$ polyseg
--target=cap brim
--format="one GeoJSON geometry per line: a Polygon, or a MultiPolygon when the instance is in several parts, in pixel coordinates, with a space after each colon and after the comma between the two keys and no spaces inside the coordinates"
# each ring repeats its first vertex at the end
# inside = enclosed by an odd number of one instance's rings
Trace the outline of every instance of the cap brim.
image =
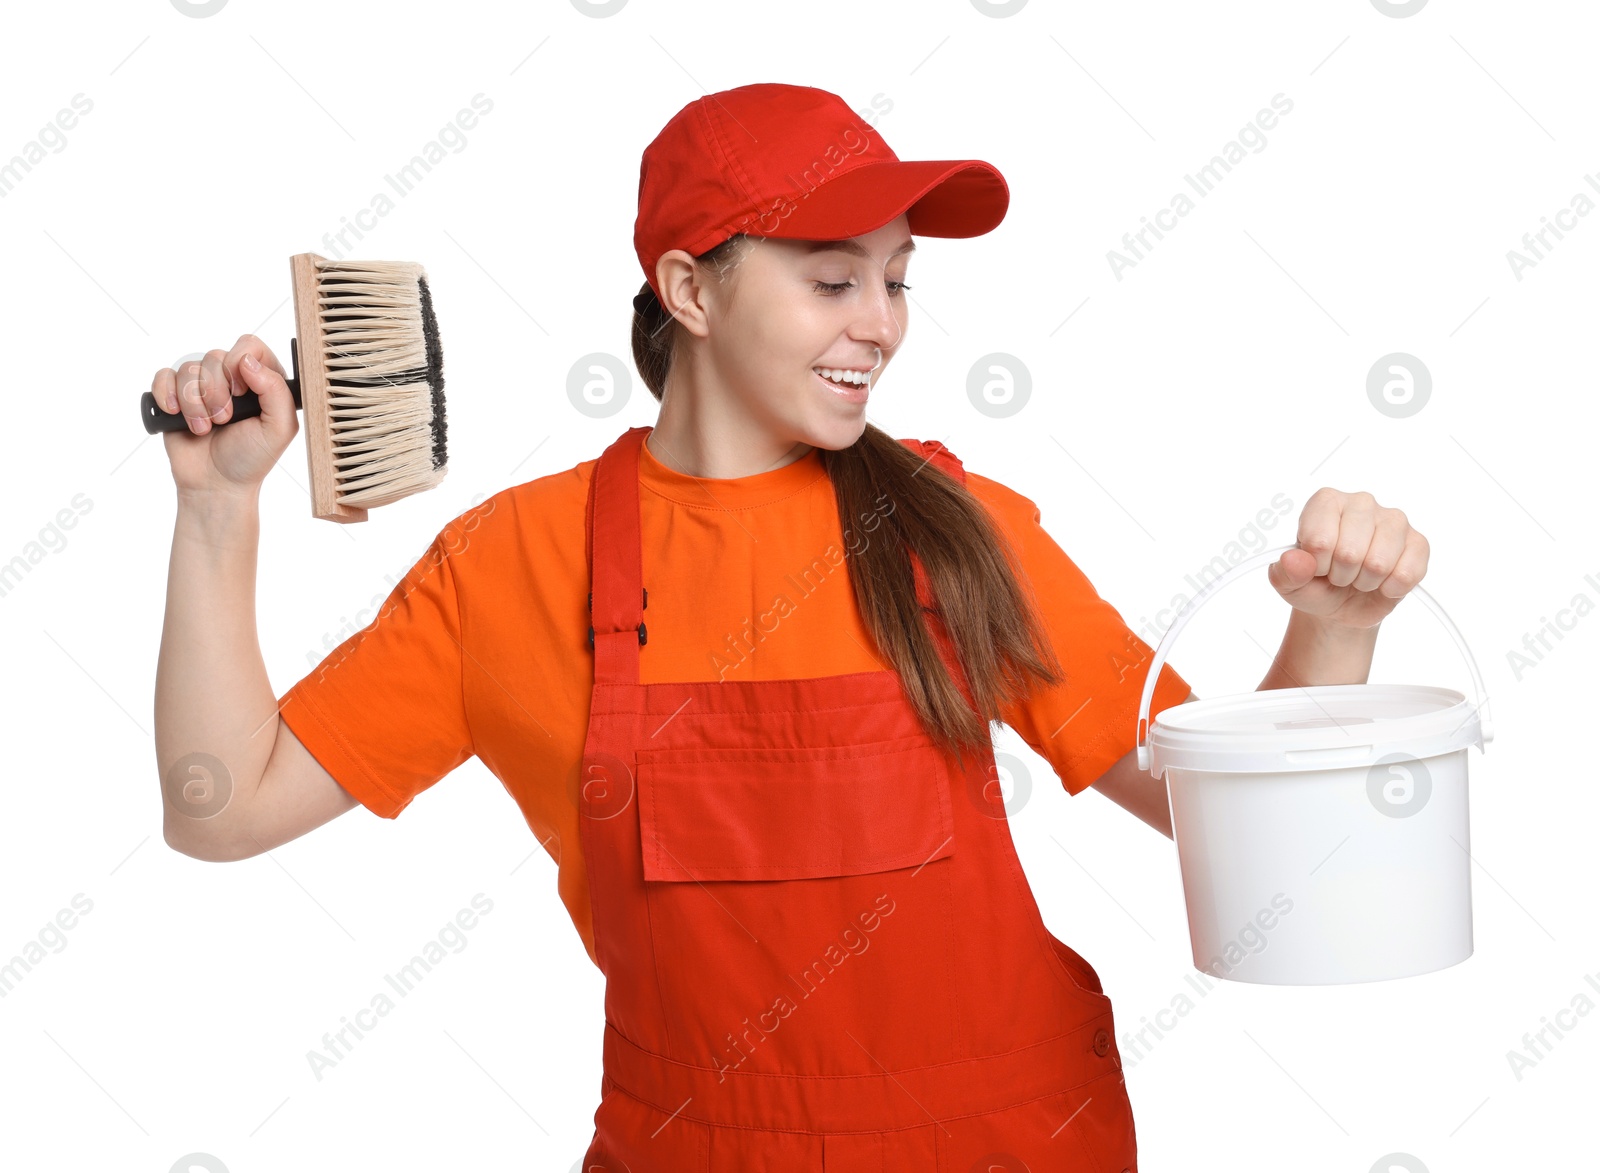
{"type": "Polygon", "coordinates": [[[992,231],[1003,219],[1009,204],[1009,189],[999,171],[982,160],[937,160],[933,161],[890,161],[863,165],[811,188],[785,215],[780,208],[749,230],[749,234],[787,239],[835,240],[866,234],[906,213],[911,234],[934,237],[973,237],[992,231]]]}

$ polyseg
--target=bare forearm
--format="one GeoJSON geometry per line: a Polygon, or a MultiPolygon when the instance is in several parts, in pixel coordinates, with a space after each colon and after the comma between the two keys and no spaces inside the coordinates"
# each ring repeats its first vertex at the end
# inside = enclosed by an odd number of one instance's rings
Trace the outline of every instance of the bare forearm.
{"type": "Polygon", "coordinates": [[[1257,690],[1284,689],[1320,685],[1365,683],[1369,674],[1379,627],[1355,628],[1330,623],[1298,610],[1292,610],[1280,650],[1257,690]]]}
{"type": "Polygon", "coordinates": [[[206,859],[234,859],[247,836],[243,817],[265,770],[277,733],[276,701],[261,653],[255,623],[255,579],[259,538],[259,513],[256,494],[222,495],[189,500],[180,494],[175,524],[155,691],[155,735],[166,841],[180,851],[206,859]]]}
{"type": "Polygon", "coordinates": [[[1108,769],[1094,784],[1095,789],[1154,829],[1171,838],[1173,834],[1165,780],[1138,766],[1136,749],[1129,751],[1108,769]]]}
{"type": "MultiPolygon", "coordinates": [[[[1169,838],[1173,837],[1166,782],[1138,766],[1136,749],[1131,749],[1105,772],[1094,784],[1095,789],[1153,828],[1169,838]]],[[[1182,704],[1199,699],[1192,691],[1182,704]]]]}
{"type": "MultiPolygon", "coordinates": [[[[1378,626],[1352,627],[1318,618],[1298,609],[1290,611],[1290,620],[1279,649],[1257,691],[1273,688],[1309,688],[1313,685],[1361,685],[1373,666],[1373,649],[1378,643],[1378,626]]],[[[1093,784],[1095,789],[1170,839],[1174,828],[1166,796],[1166,781],[1140,769],[1136,752],[1129,751],[1093,784]]],[[[1188,701],[1199,699],[1192,692],[1188,701]]]]}
{"type": "MultiPolygon", "coordinates": [[[[1292,610],[1280,651],[1257,690],[1365,682],[1370,669],[1379,626],[1361,629],[1327,623],[1299,610],[1292,610]]],[[[1168,838],[1173,836],[1165,781],[1138,767],[1136,751],[1131,750],[1095,782],[1095,788],[1168,838]]],[[[1192,692],[1186,701],[1199,699],[1192,692]]]]}

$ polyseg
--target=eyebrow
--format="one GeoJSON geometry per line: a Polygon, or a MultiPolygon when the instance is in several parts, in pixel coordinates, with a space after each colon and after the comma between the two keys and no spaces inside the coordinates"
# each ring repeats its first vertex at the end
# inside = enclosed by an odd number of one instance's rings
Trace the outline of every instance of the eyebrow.
{"type": "MultiPolygon", "coordinates": [[[[842,240],[818,240],[805,242],[807,254],[826,251],[838,251],[864,257],[869,255],[865,247],[852,238],[842,240]]],[[[908,240],[889,255],[893,257],[914,251],[917,247],[914,241],[908,240]]]]}

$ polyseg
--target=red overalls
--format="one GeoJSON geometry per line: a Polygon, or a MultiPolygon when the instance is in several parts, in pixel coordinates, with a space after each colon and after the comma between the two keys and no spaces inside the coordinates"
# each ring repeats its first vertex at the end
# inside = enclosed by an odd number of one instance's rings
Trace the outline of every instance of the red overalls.
{"type": "MultiPolygon", "coordinates": [[[[894,670],[787,680],[640,684],[639,661],[648,636],[641,558],[638,464],[645,426],[630,428],[601,455],[591,480],[588,525],[595,678],[578,798],[598,964],[606,976],[602,1096],[583,1170],[638,1173],[970,1173],[1137,1172],[1135,1131],[1108,999],[1090,965],[1046,930],[1014,850],[990,749],[964,769],[924,732],[894,670]]],[[[910,444],[964,483],[960,462],[934,442],[910,444]]],[[[934,637],[962,690],[971,696],[943,628],[932,615],[934,637]]],[[[924,568],[913,558],[919,597],[931,606],[924,568]]]]}

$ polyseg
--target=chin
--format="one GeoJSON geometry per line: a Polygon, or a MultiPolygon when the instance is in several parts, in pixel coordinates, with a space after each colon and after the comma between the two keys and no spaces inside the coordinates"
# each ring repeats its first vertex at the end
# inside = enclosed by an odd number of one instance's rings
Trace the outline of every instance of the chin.
{"type": "Polygon", "coordinates": [[[853,418],[841,418],[813,423],[799,439],[816,448],[836,451],[848,448],[857,442],[864,433],[867,421],[864,412],[853,418]]]}

